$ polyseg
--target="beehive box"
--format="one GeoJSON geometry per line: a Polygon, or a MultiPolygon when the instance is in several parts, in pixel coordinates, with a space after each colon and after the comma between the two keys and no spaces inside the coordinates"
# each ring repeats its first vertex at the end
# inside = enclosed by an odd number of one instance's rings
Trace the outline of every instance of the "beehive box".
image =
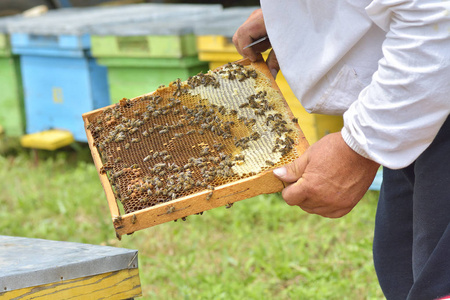
{"type": "Polygon", "coordinates": [[[142,294],[138,266],[138,250],[110,247],[69,242],[20,237],[0,236],[0,299],[130,299],[134,297],[138,297],[142,294]]]}
{"type": "Polygon", "coordinates": [[[176,80],[167,87],[161,87],[153,93],[132,99],[122,99],[118,104],[83,114],[89,144],[109,205],[117,236],[173,220],[181,219],[220,206],[230,206],[235,202],[261,194],[281,191],[285,185],[273,175],[272,169],[292,161],[305,151],[309,144],[283,98],[264,62],[251,63],[245,60],[230,64],[211,72],[190,77],[187,81],[176,80]]]}
{"type": "Polygon", "coordinates": [[[8,24],[8,30],[11,36],[12,50],[14,54],[20,55],[22,79],[25,92],[26,133],[34,133],[54,129],[62,129],[72,133],[76,141],[86,142],[86,137],[80,115],[84,112],[102,107],[110,104],[110,97],[108,85],[107,68],[98,64],[96,59],[92,56],[90,35],[96,27],[103,27],[109,24],[137,24],[141,22],[170,16],[174,14],[196,14],[204,11],[205,5],[172,5],[145,3],[144,4],[104,7],[70,8],[54,10],[36,18],[23,18],[23,20],[8,24]]]}
{"type": "Polygon", "coordinates": [[[193,56],[197,56],[196,39],[193,28],[195,24],[205,23],[207,20],[211,20],[214,16],[222,13],[222,5],[194,5],[190,6],[184,5],[168,5],[167,8],[181,8],[171,14],[166,13],[164,17],[151,19],[143,22],[123,24],[107,24],[93,28],[91,37],[92,53],[94,57],[113,58],[121,57],[132,58],[177,58],[193,56]],[[190,11],[189,8],[195,8],[195,11],[190,11]]]}
{"type": "Polygon", "coordinates": [[[97,62],[103,66],[107,67],[110,97],[110,103],[117,103],[121,98],[125,97],[129,98],[144,94],[149,91],[157,89],[161,82],[167,82],[177,77],[186,78],[199,72],[208,70],[208,64],[201,61],[196,57],[168,58],[131,58],[123,57],[106,58],[98,57],[97,62]]]}
{"type": "Polygon", "coordinates": [[[97,58],[98,63],[108,68],[108,76],[111,99],[111,103],[116,103],[123,97],[132,98],[154,90],[163,82],[168,82],[174,78],[186,78],[201,71],[205,72],[209,70],[208,63],[199,60],[197,56],[196,39],[193,33],[194,24],[201,23],[215,15],[221,13],[222,9],[221,5],[199,5],[196,13],[179,13],[144,22],[125,24],[111,24],[94,28],[91,36],[92,52],[93,56],[97,58]]]}
{"type": "Polygon", "coordinates": [[[8,136],[20,136],[24,134],[25,130],[25,116],[23,98],[23,94],[21,78],[20,65],[19,57],[11,53],[10,37],[6,30],[7,24],[21,19],[18,17],[2,17],[0,20],[0,89],[1,93],[0,98],[0,126],[8,136]]]}

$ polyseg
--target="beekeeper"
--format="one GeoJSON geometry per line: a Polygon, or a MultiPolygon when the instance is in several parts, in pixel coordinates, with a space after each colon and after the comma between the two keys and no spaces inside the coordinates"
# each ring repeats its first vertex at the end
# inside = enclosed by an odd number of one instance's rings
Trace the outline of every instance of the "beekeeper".
{"type": "Polygon", "coordinates": [[[279,1],[261,0],[261,10],[256,10],[232,37],[237,49],[243,56],[256,61],[258,53],[272,47],[267,63],[274,77],[280,69],[296,96],[308,112],[344,116],[344,126],[340,132],[329,134],[314,144],[297,161],[273,171],[278,178],[289,184],[281,193],[287,204],[299,206],[307,212],[333,218],[341,217],[351,211],[368,189],[380,165],[383,165],[383,180],[376,218],[374,244],[374,262],[380,285],[387,299],[434,299],[450,294],[450,121],[448,117],[450,109],[450,0],[289,0],[279,1]],[[266,35],[269,40],[245,49],[246,45],[266,35]]]}

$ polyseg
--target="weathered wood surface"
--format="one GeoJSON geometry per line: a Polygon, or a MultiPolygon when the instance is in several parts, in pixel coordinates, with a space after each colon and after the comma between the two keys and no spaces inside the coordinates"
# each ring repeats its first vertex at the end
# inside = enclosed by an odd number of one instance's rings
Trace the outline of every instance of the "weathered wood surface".
{"type": "Polygon", "coordinates": [[[31,238],[7,236],[0,236],[0,299],[105,299],[124,299],[138,296],[141,292],[138,265],[138,254],[137,250],[106,246],[31,238]]]}
{"type": "Polygon", "coordinates": [[[138,297],[142,295],[138,269],[126,269],[123,270],[85,277],[68,280],[62,280],[58,282],[37,286],[31,287],[0,293],[0,299],[51,299],[88,299],[92,300],[97,299],[126,299],[138,297]]]}

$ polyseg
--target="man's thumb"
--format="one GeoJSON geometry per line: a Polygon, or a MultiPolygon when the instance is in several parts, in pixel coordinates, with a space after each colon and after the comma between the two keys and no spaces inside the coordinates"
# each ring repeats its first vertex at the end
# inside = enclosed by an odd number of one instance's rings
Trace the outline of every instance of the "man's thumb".
{"type": "Polygon", "coordinates": [[[300,157],[298,158],[292,162],[286,165],[273,170],[273,172],[276,177],[284,182],[289,183],[295,182],[302,177],[306,165],[306,161],[304,157],[300,157]]]}
{"type": "Polygon", "coordinates": [[[278,61],[275,53],[273,49],[270,52],[266,61],[266,63],[274,79],[276,79],[277,74],[280,69],[278,61]]]}

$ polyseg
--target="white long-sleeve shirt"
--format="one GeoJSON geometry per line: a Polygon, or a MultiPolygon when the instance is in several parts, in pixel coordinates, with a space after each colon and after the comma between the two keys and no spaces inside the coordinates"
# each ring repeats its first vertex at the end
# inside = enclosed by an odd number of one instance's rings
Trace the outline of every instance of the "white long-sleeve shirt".
{"type": "Polygon", "coordinates": [[[344,127],[341,132],[346,143],[359,154],[390,168],[401,168],[409,165],[428,147],[450,113],[450,0],[316,0],[260,0],[269,37],[284,76],[297,97],[308,112],[328,114],[344,114],[344,127]]]}

